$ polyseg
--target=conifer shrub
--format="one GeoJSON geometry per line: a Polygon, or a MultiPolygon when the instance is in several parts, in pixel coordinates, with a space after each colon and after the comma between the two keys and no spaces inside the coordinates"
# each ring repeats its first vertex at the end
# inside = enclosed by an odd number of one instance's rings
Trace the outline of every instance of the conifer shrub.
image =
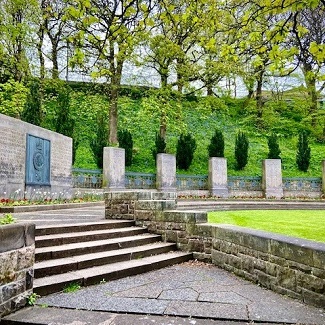
{"type": "Polygon", "coordinates": [[[308,139],[308,135],[306,131],[301,131],[299,134],[297,147],[296,162],[299,170],[302,171],[306,172],[308,170],[310,162],[311,154],[311,150],[309,146],[308,139]]]}
{"type": "Polygon", "coordinates": [[[133,142],[132,135],[129,130],[119,130],[118,133],[118,137],[119,147],[125,149],[125,164],[126,166],[130,166],[132,165],[133,153],[133,142]]]}
{"type": "Polygon", "coordinates": [[[248,161],[248,157],[249,141],[246,134],[244,132],[240,131],[237,134],[235,144],[235,151],[236,169],[238,170],[242,170],[247,165],[248,161]]]}
{"type": "Polygon", "coordinates": [[[159,132],[156,133],[155,142],[155,146],[152,150],[152,154],[154,158],[155,162],[157,154],[162,153],[166,153],[166,142],[164,138],[160,136],[159,132]]]}
{"type": "Polygon", "coordinates": [[[177,142],[176,161],[177,167],[180,169],[188,170],[192,162],[196,148],[196,141],[192,136],[192,135],[188,133],[187,135],[181,134],[180,137],[177,142]]]}
{"type": "Polygon", "coordinates": [[[209,157],[224,157],[224,138],[223,134],[221,130],[216,129],[215,132],[210,141],[210,145],[209,143],[208,148],[209,157]]]}
{"type": "Polygon", "coordinates": [[[269,151],[268,154],[268,159],[281,159],[281,156],[280,158],[281,151],[278,142],[278,138],[276,134],[274,133],[272,133],[268,138],[268,147],[269,151]]]}

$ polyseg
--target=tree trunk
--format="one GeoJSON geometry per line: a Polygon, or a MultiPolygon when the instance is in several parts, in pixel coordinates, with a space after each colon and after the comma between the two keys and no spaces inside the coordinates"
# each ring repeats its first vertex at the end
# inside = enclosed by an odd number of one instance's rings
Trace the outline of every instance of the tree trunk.
{"type": "Polygon", "coordinates": [[[208,83],[206,85],[207,92],[207,96],[213,96],[213,91],[212,82],[208,81],[208,83]]]}
{"type": "MultiPolygon", "coordinates": [[[[167,125],[167,117],[165,113],[161,113],[160,122],[160,127],[159,132],[161,138],[166,139],[167,125]]],[[[160,73],[161,81],[161,89],[165,89],[167,88],[168,78],[167,74],[160,73]]]]}
{"type": "Polygon", "coordinates": [[[114,146],[118,145],[118,139],[117,135],[118,127],[118,101],[119,91],[121,83],[122,70],[124,61],[120,59],[115,61],[115,50],[113,42],[111,42],[110,47],[110,60],[109,58],[110,64],[111,79],[110,88],[110,96],[109,119],[109,130],[108,141],[109,145],[113,145],[114,146]]]}
{"type": "Polygon", "coordinates": [[[310,65],[306,64],[304,64],[303,69],[304,77],[310,102],[308,112],[311,117],[312,121],[311,119],[312,126],[316,126],[317,121],[316,114],[318,109],[317,106],[318,93],[316,87],[316,79],[312,71],[312,69],[310,65]]]}
{"type": "Polygon", "coordinates": [[[58,56],[58,42],[53,40],[52,43],[52,54],[51,58],[53,66],[52,69],[52,78],[54,79],[58,79],[59,77],[59,73],[58,56]]]}
{"type": "Polygon", "coordinates": [[[264,73],[264,70],[261,70],[258,74],[257,80],[256,95],[256,102],[257,114],[258,124],[261,124],[261,122],[263,115],[263,106],[262,89],[264,73]]]}

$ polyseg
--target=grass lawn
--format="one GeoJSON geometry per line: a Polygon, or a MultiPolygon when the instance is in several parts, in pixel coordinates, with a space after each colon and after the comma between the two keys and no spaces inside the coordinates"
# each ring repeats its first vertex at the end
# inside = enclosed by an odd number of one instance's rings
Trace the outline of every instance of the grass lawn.
{"type": "Polygon", "coordinates": [[[312,211],[308,210],[240,210],[238,211],[224,211],[210,212],[208,215],[208,221],[211,223],[230,224],[244,227],[278,233],[294,237],[298,237],[325,243],[325,211],[319,210],[312,211]]]}

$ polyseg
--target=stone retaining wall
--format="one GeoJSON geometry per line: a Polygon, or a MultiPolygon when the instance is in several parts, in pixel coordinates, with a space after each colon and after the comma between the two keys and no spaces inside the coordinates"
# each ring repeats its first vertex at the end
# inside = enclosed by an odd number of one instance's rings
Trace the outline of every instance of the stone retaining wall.
{"type": "Polygon", "coordinates": [[[12,225],[8,225],[0,226],[0,318],[5,315],[20,308],[26,306],[27,298],[32,293],[33,283],[33,271],[35,256],[35,224],[14,224],[12,225]]]}
{"type": "Polygon", "coordinates": [[[175,195],[171,193],[145,192],[112,192],[106,194],[106,218],[134,219],[138,225],[147,226],[150,232],[160,234],[165,241],[175,242],[180,250],[192,252],[195,259],[213,263],[218,266],[274,291],[300,300],[313,306],[325,307],[325,244],[273,234],[265,232],[227,225],[207,225],[207,213],[194,211],[181,211],[173,210],[176,205],[175,195]]]}

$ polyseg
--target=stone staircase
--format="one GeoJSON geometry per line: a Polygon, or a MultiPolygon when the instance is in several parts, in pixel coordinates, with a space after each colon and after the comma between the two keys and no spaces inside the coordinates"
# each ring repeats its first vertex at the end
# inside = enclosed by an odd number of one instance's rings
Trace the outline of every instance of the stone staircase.
{"type": "Polygon", "coordinates": [[[186,261],[192,258],[192,253],[176,252],[176,244],[161,242],[161,236],[148,233],[146,228],[135,226],[134,221],[124,220],[104,220],[95,222],[46,226],[40,226],[36,227],[35,245],[34,292],[40,295],[44,295],[60,291],[72,283],[77,283],[83,286],[99,283],[145,272],[186,261]]]}

